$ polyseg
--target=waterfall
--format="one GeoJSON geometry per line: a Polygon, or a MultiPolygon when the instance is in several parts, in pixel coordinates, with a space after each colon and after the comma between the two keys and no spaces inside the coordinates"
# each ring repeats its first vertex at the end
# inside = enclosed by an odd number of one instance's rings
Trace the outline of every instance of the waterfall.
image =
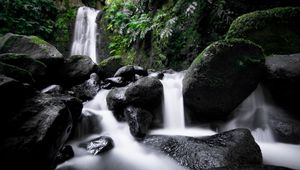
{"type": "Polygon", "coordinates": [[[275,142],[275,140],[268,124],[268,115],[271,109],[273,112],[276,108],[270,103],[270,99],[266,97],[266,93],[263,88],[259,85],[255,91],[246,99],[245,99],[241,105],[237,107],[233,113],[235,115],[233,119],[229,122],[227,123],[223,129],[224,130],[229,130],[237,128],[246,128],[251,130],[253,135],[256,140],[256,141],[269,142],[275,142]]]}
{"type": "Polygon", "coordinates": [[[171,74],[165,73],[164,76],[163,80],[161,80],[161,81],[163,85],[163,89],[164,93],[163,92],[164,100],[163,106],[164,108],[163,110],[164,128],[171,129],[184,129],[185,127],[184,111],[183,104],[182,86],[182,82],[184,75],[184,73],[177,73],[171,74]]]}
{"type": "MultiPolygon", "coordinates": [[[[55,170],[64,170],[68,169],[77,170],[148,170],[162,169],[167,170],[187,170],[180,166],[173,160],[168,157],[146,149],[133,138],[130,133],[127,123],[122,123],[117,121],[110,110],[107,109],[106,101],[106,97],[109,91],[107,90],[101,90],[93,100],[88,102],[84,104],[83,112],[91,114],[96,116],[99,125],[101,125],[101,132],[92,134],[84,139],[79,139],[74,141],[70,143],[74,149],[75,157],[59,165],[55,170]],[[90,155],[83,149],[78,147],[79,143],[86,141],[100,135],[103,136],[109,136],[113,139],[114,143],[114,148],[106,153],[101,154],[100,156],[96,156],[90,155]]],[[[82,122],[85,124],[78,124],[79,128],[84,127],[87,122],[82,122]]]]}
{"type": "Polygon", "coordinates": [[[86,55],[90,57],[96,64],[97,62],[96,44],[97,30],[97,26],[96,19],[99,12],[99,10],[97,10],[87,7],[83,6],[85,7],[80,7],[77,12],[75,27],[73,42],[71,51],[71,55],[86,55]]]}

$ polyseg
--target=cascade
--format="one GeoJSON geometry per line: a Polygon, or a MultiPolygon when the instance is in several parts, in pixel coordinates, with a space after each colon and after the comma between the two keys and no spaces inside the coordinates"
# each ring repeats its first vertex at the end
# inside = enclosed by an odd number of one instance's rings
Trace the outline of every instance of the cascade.
{"type": "Polygon", "coordinates": [[[71,55],[86,55],[90,57],[96,64],[97,62],[96,43],[97,31],[97,27],[96,20],[97,16],[100,11],[87,7],[83,6],[85,7],[80,7],[77,12],[75,27],[73,42],[71,51],[71,55]]]}
{"type": "Polygon", "coordinates": [[[163,85],[164,97],[164,101],[163,105],[164,109],[163,110],[164,128],[170,129],[174,128],[175,129],[184,129],[185,127],[183,102],[182,89],[182,80],[184,76],[184,73],[182,73],[170,74],[166,73],[161,81],[163,85]]]}
{"type": "MultiPolygon", "coordinates": [[[[101,133],[94,133],[89,135],[84,138],[80,138],[70,143],[74,149],[75,157],[59,165],[56,169],[59,170],[71,169],[78,170],[149,170],[161,169],[168,170],[184,170],[186,169],[176,164],[177,163],[166,156],[157,153],[146,149],[139,144],[131,135],[127,123],[122,123],[117,121],[113,115],[113,113],[107,109],[106,101],[106,97],[109,91],[107,90],[101,90],[93,100],[86,103],[84,105],[83,113],[95,115],[99,124],[101,125],[101,133]],[[100,136],[109,136],[113,139],[114,143],[114,148],[110,151],[100,156],[94,156],[87,154],[85,150],[78,147],[79,143],[86,141],[95,137],[100,136]]],[[[83,122],[79,126],[79,128],[85,127],[89,122],[83,122]]]]}

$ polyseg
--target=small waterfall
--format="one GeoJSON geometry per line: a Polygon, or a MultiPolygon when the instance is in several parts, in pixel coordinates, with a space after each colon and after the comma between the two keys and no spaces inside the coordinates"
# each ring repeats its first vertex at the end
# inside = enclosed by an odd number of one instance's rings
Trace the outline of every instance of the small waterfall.
{"type": "Polygon", "coordinates": [[[96,44],[97,30],[97,26],[96,19],[99,12],[99,10],[97,10],[87,7],[83,6],[85,7],[80,7],[77,12],[75,28],[73,42],[71,51],[71,55],[86,55],[90,57],[96,64],[97,62],[96,44]]]}
{"type": "MultiPolygon", "coordinates": [[[[143,170],[154,170],[158,169],[171,170],[187,170],[180,166],[173,160],[165,156],[152,151],[145,148],[134,139],[131,135],[127,123],[121,123],[116,120],[112,112],[107,109],[106,98],[109,91],[107,90],[101,90],[93,100],[84,104],[83,113],[88,113],[96,116],[98,123],[101,127],[101,132],[93,134],[82,139],[76,140],[70,143],[74,149],[75,157],[59,165],[55,170],[65,170],[69,169],[76,170],[143,170]],[[90,139],[100,135],[109,136],[113,139],[114,143],[114,148],[106,153],[104,153],[99,156],[94,156],[87,154],[85,150],[78,147],[79,143],[86,141],[90,139]]],[[[78,127],[85,127],[86,125],[82,124],[78,127]]]]}
{"type": "Polygon", "coordinates": [[[257,142],[258,141],[269,142],[273,142],[275,141],[270,128],[268,124],[268,115],[272,109],[274,112],[274,108],[272,104],[270,104],[270,99],[266,97],[266,93],[260,85],[259,85],[255,91],[238,107],[236,108],[234,112],[235,118],[226,124],[223,130],[229,130],[237,128],[247,128],[251,130],[253,135],[257,142]]]}
{"type": "Polygon", "coordinates": [[[164,118],[163,116],[164,122],[164,128],[169,129],[184,129],[185,127],[184,111],[183,104],[182,86],[182,82],[184,75],[182,71],[181,73],[177,73],[171,74],[166,73],[165,72],[164,77],[161,81],[163,85],[164,97],[164,102],[163,106],[164,108],[163,112],[164,118]]]}

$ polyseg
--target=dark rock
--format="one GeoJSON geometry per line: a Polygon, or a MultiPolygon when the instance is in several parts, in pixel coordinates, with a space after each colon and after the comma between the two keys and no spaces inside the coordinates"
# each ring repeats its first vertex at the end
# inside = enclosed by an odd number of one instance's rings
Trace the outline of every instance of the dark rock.
{"type": "Polygon", "coordinates": [[[63,145],[63,149],[62,147],[56,157],[56,164],[59,164],[64,162],[74,157],[74,153],[73,149],[71,145],[65,145],[64,147],[63,145]]]}
{"type": "Polygon", "coordinates": [[[124,88],[115,88],[111,90],[108,94],[106,98],[108,109],[113,111],[114,115],[115,116],[117,120],[121,121],[125,120],[124,114],[123,112],[125,107],[127,103],[126,102],[125,93],[127,89],[127,87],[122,87],[124,88]]]}
{"type": "Polygon", "coordinates": [[[249,130],[245,129],[237,129],[225,132],[215,135],[208,137],[196,138],[192,137],[178,136],[162,136],[158,135],[150,136],[146,136],[142,143],[152,148],[160,151],[166,154],[183,166],[193,170],[214,168],[221,167],[234,167],[251,164],[260,165],[262,164],[262,155],[259,146],[255,142],[249,130]]]}
{"type": "Polygon", "coordinates": [[[148,71],[142,67],[138,66],[133,66],[134,68],[135,75],[136,74],[140,76],[148,76],[148,71]]]}
{"type": "Polygon", "coordinates": [[[61,94],[64,92],[62,87],[59,85],[51,85],[43,89],[42,90],[41,92],[43,93],[56,95],[61,94]]]}
{"type": "Polygon", "coordinates": [[[284,167],[275,166],[271,165],[245,165],[243,166],[232,167],[228,167],[214,168],[208,170],[291,170],[291,169],[284,167]]]}
{"type": "Polygon", "coordinates": [[[51,63],[57,59],[63,59],[62,55],[55,47],[43,40],[38,37],[34,36],[27,36],[15,34],[7,33],[0,39],[0,53],[20,53],[25,54],[48,65],[50,63],[51,63]]]}
{"type": "Polygon", "coordinates": [[[256,88],[260,80],[263,71],[264,63],[264,56],[261,48],[248,41],[240,40],[229,40],[225,41],[219,41],[214,43],[208,47],[195,59],[193,63],[187,71],[183,80],[183,95],[185,104],[189,110],[191,118],[194,120],[202,121],[209,120],[224,119],[256,88]]]}
{"type": "Polygon", "coordinates": [[[74,93],[73,95],[78,98],[84,101],[93,99],[97,94],[100,89],[100,86],[98,82],[99,82],[99,78],[96,73],[92,73],[90,76],[90,79],[86,81],[82,84],[72,87],[71,89],[74,93]]]}
{"type": "Polygon", "coordinates": [[[81,115],[79,119],[74,126],[74,130],[72,133],[70,138],[73,139],[79,139],[91,134],[97,134],[101,133],[101,126],[99,123],[100,120],[98,119],[102,119],[101,117],[99,118],[99,115],[97,115],[86,110],[83,110],[81,115]]]}
{"type": "Polygon", "coordinates": [[[299,27],[300,23],[300,7],[287,7],[283,8],[281,7],[279,8],[270,9],[262,11],[257,11],[243,15],[237,18],[231,25],[226,37],[227,39],[234,38],[239,38],[246,39],[250,40],[259,45],[264,49],[265,54],[285,54],[300,53],[300,31],[299,27]]]}
{"type": "Polygon", "coordinates": [[[282,110],[281,111],[277,110],[276,112],[270,112],[268,116],[268,124],[273,133],[274,136],[277,142],[291,143],[295,144],[299,144],[300,142],[300,122],[282,110]]]}
{"type": "Polygon", "coordinates": [[[126,64],[123,64],[122,56],[114,56],[110,57],[100,62],[99,66],[101,71],[104,73],[104,77],[106,78],[107,77],[113,77],[116,71],[120,68],[124,66],[126,64]]]}
{"type": "Polygon", "coordinates": [[[24,54],[6,53],[4,54],[0,54],[0,62],[18,67],[29,72],[33,77],[36,80],[35,85],[39,87],[42,87],[45,83],[46,76],[47,72],[47,66],[41,62],[37,60],[33,59],[29,56],[24,54]]]}
{"type": "Polygon", "coordinates": [[[104,81],[104,85],[102,85],[102,88],[105,89],[110,89],[114,87],[123,87],[129,84],[129,82],[125,81],[123,77],[109,77],[111,78],[106,78],[104,81]]]}
{"type": "Polygon", "coordinates": [[[79,147],[85,148],[87,151],[88,152],[94,155],[98,155],[102,153],[106,152],[110,150],[114,147],[113,139],[107,136],[101,136],[99,137],[84,143],[79,144],[79,147]]]}
{"type": "Polygon", "coordinates": [[[141,108],[134,107],[132,106],[128,106],[124,111],[125,116],[127,120],[130,130],[131,133],[134,137],[141,138],[145,137],[152,122],[152,118],[153,118],[152,114],[148,111],[141,108]]]}
{"type": "Polygon", "coordinates": [[[45,94],[39,94],[31,98],[26,100],[22,105],[18,111],[14,111],[10,113],[5,113],[10,115],[1,126],[1,131],[2,137],[0,148],[1,157],[3,161],[4,165],[8,165],[12,169],[16,169],[20,168],[25,169],[53,169],[55,165],[55,158],[59,150],[66,141],[72,129],[72,116],[70,112],[71,108],[69,108],[65,101],[60,98],[45,94]]]}
{"type": "Polygon", "coordinates": [[[118,69],[116,73],[115,72],[114,77],[122,77],[127,81],[134,81],[135,79],[134,80],[135,76],[135,73],[134,66],[130,65],[126,66],[124,66],[118,69]]]}
{"type": "Polygon", "coordinates": [[[163,87],[161,83],[158,79],[150,77],[145,77],[140,79],[134,83],[130,85],[129,86],[125,93],[126,101],[130,104],[144,108],[149,109],[153,109],[160,105],[162,101],[163,91],[163,87]]]}
{"type": "Polygon", "coordinates": [[[33,78],[31,73],[25,70],[15,66],[3,63],[0,62],[0,74],[5,75],[5,76],[13,78],[17,80],[25,83],[34,84],[35,80],[33,78]]]}
{"type": "Polygon", "coordinates": [[[97,69],[97,65],[87,56],[75,55],[74,56],[68,57],[65,61],[65,62],[61,68],[60,72],[61,76],[60,84],[68,86],[71,86],[80,84],[89,79],[91,73],[99,71],[97,69]]]}
{"type": "Polygon", "coordinates": [[[0,126],[6,123],[7,117],[9,117],[9,111],[17,109],[21,107],[25,99],[29,98],[35,94],[35,90],[28,86],[18,81],[0,74],[0,105],[2,116],[0,126]]]}
{"type": "Polygon", "coordinates": [[[266,58],[266,64],[267,72],[264,79],[264,83],[269,90],[272,96],[277,103],[282,106],[289,110],[295,110],[296,115],[300,119],[299,110],[299,104],[300,104],[299,100],[294,100],[300,98],[300,54],[293,54],[289,55],[274,55],[266,58]]]}

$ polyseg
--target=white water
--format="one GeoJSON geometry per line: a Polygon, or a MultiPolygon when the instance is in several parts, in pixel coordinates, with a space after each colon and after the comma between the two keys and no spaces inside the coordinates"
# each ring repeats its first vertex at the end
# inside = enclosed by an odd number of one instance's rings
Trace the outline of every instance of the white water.
{"type": "Polygon", "coordinates": [[[71,55],[86,55],[90,57],[95,63],[97,63],[96,42],[97,26],[96,19],[99,12],[99,10],[97,10],[87,7],[83,6],[85,7],[80,7],[77,12],[75,27],[73,42],[71,51],[71,55]]]}
{"type": "MultiPolygon", "coordinates": [[[[106,101],[106,97],[109,91],[102,89],[92,101],[85,103],[83,113],[86,115],[91,115],[96,116],[101,132],[87,137],[82,135],[83,138],[71,143],[75,152],[75,157],[58,166],[57,170],[148,170],[164,169],[165,170],[184,170],[184,168],[177,165],[177,163],[163,155],[157,153],[146,149],[136,142],[129,132],[129,128],[127,124],[118,122],[113,116],[112,112],[107,109],[106,101]],[[115,146],[112,150],[99,156],[95,156],[87,155],[85,150],[77,147],[80,142],[90,139],[99,135],[112,136],[115,146]]],[[[259,86],[234,112],[235,116],[232,120],[227,122],[224,126],[222,130],[229,130],[241,127],[250,129],[256,141],[259,145],[262,151],[263,159],[264,163],[267,164],[287,167],[295,169],[300,169],[300,161],[298,161],[300,154],[300,145],[296,145],[281,143],[277,143],[274,138],[268,125],[268,114],[280,111],[265,95],[262,87],[259,86]]],[[[163,129],[153,130],[151,134],[181,135],[188,136],[209,136],[217,133],[206,127],[185,127],[184,118],[183,106],[181,90],[182,86],[182,73],[166,74],[166,76],[162,81],[164,88],[164,120],[167,125],[163,129]]]]}
{"type": "Polygon", "coordinates": [[[163,112],[164,128],[167,129],[184,129],[185,127],[185,123],[184,112],[183,103],[182,86],[182,82],[184,75],[184,73],[169,74],[166,73],[161,81],[163,85],[164,96],[164,100],[163,107],[164,107],[163,112]]]}
{"type": "MultiPolygon", "coordinates": [[[[95,156],[89,155],[82,149],[78,148],[78,144],[84,140],[79,140],[78,140],[71,143],[74,149],[75,153],[75,157],[70,160],[65,162],[57,167],[57,170],[70,170],[68,169],[77,170],[160,170],[158,169],[167,170],[186,170],[182,167],[176,164],[176,162],[165,156],[146,149],[136,142],[129,132],[129,128],[127,124],[118,122],[114,117],[111,111],[107,110],[106,101],[106,95],[108,94],[108,90],[101,90],[95,98],[95,99],[85,104],[83,112],[87,112],[102,118],[99,119],[102,128],[102,132],[98,135],[102,135],[109,136],[113,139],[114,143],[114,148],[110,151],[99,156],[95,156]]],[[[98,136],[94,134],[86,138],[85,140],[98,136]]]]}

